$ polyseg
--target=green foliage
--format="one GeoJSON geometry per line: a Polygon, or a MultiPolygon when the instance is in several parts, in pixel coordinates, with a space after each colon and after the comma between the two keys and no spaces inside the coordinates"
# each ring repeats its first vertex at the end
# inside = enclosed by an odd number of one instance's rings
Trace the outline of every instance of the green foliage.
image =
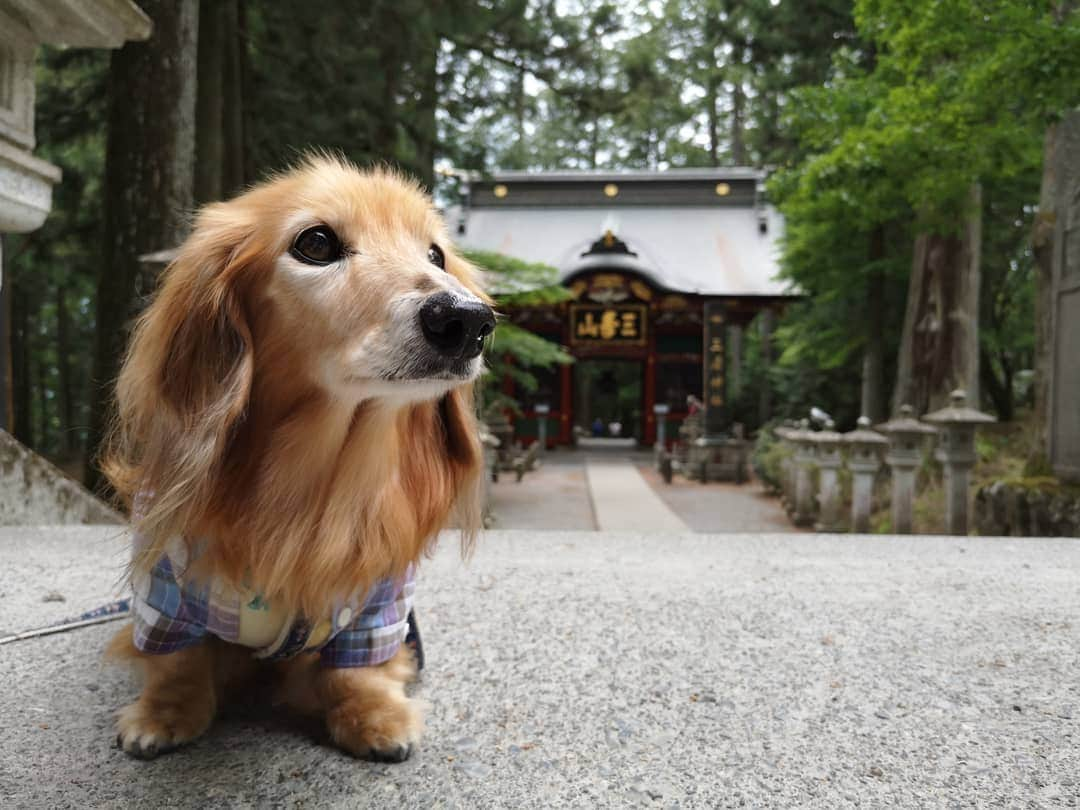
{"type": "MultiPolygon", "coordinates": [[[[252,181],[313,146],[335,149],[360,162],[389,161],[431,184],[435,160],[469,170],[697,166],[743,163],[778,167],[768,191],[787,217],[782,274],[806,297],[786,307],[774,338],[775,363],[765,363],[757,329],[748,330],[740,386],[732,392],[735,417],[753,426],[760,386],[771,386],[776,416],[802,416],[815,403],[849,426],[857,415],[862,353],[876,332],[885,348],[885,379],[893,376],[915,233],[955,228],[973,180],[983,185],[981,340],[986,389],[1001,416],[1024,396],[1023,372],[1032,365],[1034,269],[1028,237],[1037,199],[1043,130],[1062,111],[1080,103],[1080,18],[1074,0],[740,0],[676,0],[639,4],[592,0],[446,0],[343,0],[317,9],[296,0],[244,0],[242,26],[243,175],[252,181]],[[885,303],[878,312],[868,305],[876,289],[885,303]]],[[[102,234],[105,98],[109,56],[101,51],[41,49],[37,77],[37,153],[65,170],[44,229],[4,240],[11,289],[16,425],[20,438],[56,458],[78,453],[86,420],[96,274],[102,234]]],[[[504,375],[525,392],[536,388],[535,370],[570,361],[563,349],[504,321],[492,339],[484,396],[494,403],[504,375]]],[[[499,308],[558,303],[565,297],[552,270],[493,254],[470,255],[485,271],[499,308]]],[[[454,198],[449,182],[439,197],[454,198]]]]}
{"type": "Polygon", "coordinates": [[[774,423],[765,426],[758,432],[751,458],[751,462],[756,476],[772,493],[777,494],[781,492],[783,487],[783,465],[792,457],[792,451],[787,444],[778,440],[773,432],[774,423]]]}
{"type": "Polygon", "coordinates": [[[888,347],[898,346],[903,307],[890,305],[878,313],[867,309],[869,280],[884,284],[886,302],[904,302],[912,239],[917,231],[954,232],[965,217],[972,182],[983,186],[982,292],[984,375],[1000,415],[1011,418],[1014,373],[1031,362],[1033,282],[1028,238],[1033,204],[1037,201],[1042,138],[1047,121],[1080,101],[1080,21],[1076,12],[1065,13],[1066,3],[1031,3],[1015,0],[973,3],[966,0],[856,0],[857,38],[836,50],[828,82],[795,91],[786,121],[804,154],[772,179],[770,190],[787,217],[783,273],[810,297],[790,309],[778,333],[782,369],[844,370],[846,395],[855,395],[862,349],[872,326],[881,329],[888,347]]]}
{"type": "MultiPolygon", "coordinates": [[[[558,345],[504,320],[497,327],[487,348],[486,359],[488,370],[481,387],[481,407],[483,412],[507,408],[519,412],[519,403],[501,391],[503,379],[510,378],[517,388],[529,392],[537,390],[538,382],[533,371],[538,368],[550,369],[556,365],[572,363],[573,357],[558,345]]],[[[496,252],[464,251],[466,258],[482,270],[488,290],[495,300],[497,309],[521,306],[556,304],[569,298],[569,292],[558,284],[558,274],[555,268],[539,263],[528,263],[496,252]]]]}

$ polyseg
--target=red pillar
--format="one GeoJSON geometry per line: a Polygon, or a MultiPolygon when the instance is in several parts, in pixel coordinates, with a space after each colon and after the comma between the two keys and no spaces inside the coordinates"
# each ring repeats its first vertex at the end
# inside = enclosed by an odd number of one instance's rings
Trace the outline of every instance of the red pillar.
{"type": "Polygon", "coordinates": [[[651,306],[648,312],[649,322],[647,326],[647,355],[645,364],[644,383],[644,422],[645,426],[644,435],[644,442],[647,447],[651,447],[656,443],[657,431],[656,418],[653,408],[656,402],[656,343],[651,306]]]}
{"type": "Polygon", "coordinates": [[[560,444],[569,445],[572,441],[572,421],[573,411],[572,388],[572,366],[568,364],[560,367],[560,416],[558,440],[560,444]]]}

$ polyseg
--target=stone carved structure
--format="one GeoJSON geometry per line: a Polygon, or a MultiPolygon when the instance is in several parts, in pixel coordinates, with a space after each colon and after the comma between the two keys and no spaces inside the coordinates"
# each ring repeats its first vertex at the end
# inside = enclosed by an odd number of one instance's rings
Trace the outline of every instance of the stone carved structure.
{"type": "Polygon", "coordinates": [[[967,406],[967,394],[962,390],[955,390],[951,396],[951,405],[927,415],[924,420],[939,426],[939,442],[936,458],[943,463],[945,472],[946,530],[950,535],[968,535],[969,474],[976,460],[975,447],[975,425],[996,421],[992,417],[967,406]]]}
{"type": "Polygon", "coordinates": [[[934,434],[935,430],[914,418],[914,409],[909,405],[903,404],[898,416],[877,429],[889,436],[889,449],[886,460],[892,470],[891,520],[893,534],[908,534],[912,533],[913,519],[912,510],[915,491],[915,472],[922,462],[923,454],[923,445],[927,436],[934,434]]]}
{"type": "Polygon", "coordinates": [[[826,422],[824,430],[812,434],[815,450],[816,461],[819,471],[819,491],[817,496],[819,512],[815,527],[817,531],[828,532],[841,531],[841,495],[839,487],[839,472],[843,464],[843,440],[841,435],[834,430],[834,425],[831,419],[826,422]]]}
{"type": "Polygon", "coordinates": [[[869,429],[870,421],[868,417],[862,415],[857,421],[857,429],[842,435],[849,449],[848,466],[852,473],[852,504],[851,531],[859,533],[869,533],[874,479],[881,465],[881,451],[887,440],[876,432],[869,429]]]}
{"type": "MultiPolygon", "coordinates": [[[[118,48],[126,41],[147,39],[152,31],[151,20],[130,0],[0,0],[0,234],[30,232],[40,227],[51,209],[52,187],[61,180],[61,169],[34,156],[34,57],[39,44],[76,47],[118,48]]],[[[11,481],[38,482],[24,487],[3,486],[4,499],[0,506],[0,522],[43,522],[42,515],[53,515],[51,521],[81,522],[88,519],[102,520],[115,519],[115,515],[63,474],[22,447],[21,453],[15,450],[16,441],[5,433],[0,437],[8,451],[3,472],[11,481]]],[[[0,434],[9,422],[7,345],[0,345],[0,434]]],[[[5,325],[0,321],[0,335],[5,333],[5,325]]],[[[0,268],[0,293],[4,282],[0,268]]]]}
{"type": "Polygon", "coordinates": [[[1058,184],[1057,218],[1054,232],[1052,267],[1052,297],[1050,401],[1049,454],[1055,473],[1067,481],[1080,481],[1080,367],[1076,355],[1080,342],[1080,111],[1074,111],[1061,122],[1056,156],[1058,184]]]}

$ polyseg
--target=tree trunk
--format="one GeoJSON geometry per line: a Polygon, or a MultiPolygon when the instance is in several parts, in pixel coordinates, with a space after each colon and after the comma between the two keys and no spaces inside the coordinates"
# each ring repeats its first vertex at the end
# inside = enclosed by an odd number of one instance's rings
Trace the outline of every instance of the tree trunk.
{"type": "MultiPolygon", "coordinates": [[[[238,51],[237,55],[239,75],[236,91],[241,99],[252,100],[255,94],[249,44],[248,13],[247,0],[237,0],[238,10],[238,51]]],[[[252,134],[252,103],[246,103],[240,106],[240,140],[239,151],[240,165],[237,171],[240,176],[238,187],[254,182],[257,177],[258,168],[255,163],[255,150],[250,147],[249,140],[252,134]]]]}
{"type": "Polygon", "coordinates": [[[1047,458],[1049,450],[1049,418],[1050,408],[1049,391],[1053,330],[1052,279],[1053,246],[1057,214],[1056,207],[1057,190],[1056,159],[1059,129],[1057,123],[1051,123],[1044,134],[1043,168],[1038,210],[1032,227],[1032,244],[1035,272],[1034,315],[1035,338],[1034,343],[1034,376],[1033,383],[1034,403],[1033,418],[1036,447],[1035,454],[1047,458]]]}
{"type": "Polygon", "coordinates": [[[13,428],[13,393],[11,343],[11,293],[12,283],[10,278],[5,279],[3,265],[3,236],[0,234],[0,429],[10,433],[13,428]]]}
{"type": "Polygon", "coordinates": [[[763,425],[772,418],[772,404],[771,371],[773,360],[773,333],[775,325],[775,314],[772,309],[765,308],[758,317],[760,333],[760,359],[763,372],[759,392],[759,425],[763,425]]]}
{"type": "Polygon", "coordinates": [[[1002,376],[1000,380],[994,370],[991,357],[985,348],[980,348],[980,375],[983,386],[998,417],[999,421],[1005,422],[1013,420],[1015,410],[1012,389],[1012,374],[1007,358],[1001,356],[1002,370],[1002,376]]]}
{"type": "Polygon", "coordinates": [[[428,190],[434,190],[434,162],[437,143],[436,111],[438,103],[438,82],[437,59],[440,40],[431,19],[420,20],[416,46],[418,51],[414,66],[419,75],[417,82],[419,93],[413,125],[415,136],[415,149],[418,177],[428,190]]]}
{"type": "Polygon", "coordinates": [[[196,122],[195,201],[200,204],[227,198],[244,185],[243,138],[243,44],[240,34],[240,9],[237,0],[200,0],[199,16],[196,122]]]}
{"type": "Polygon", "coordinates": [[[70,324],[70,316],[67,305],[67,289],[65,285],[59,284],[56,291],[57,329],[58,414],[61,441],[57,450],[66,461],[72,458],[77,454],[74,423],[74,405],[72,385],[70,355],[71,351],[70,324]]]}
{"type": "Polygon", "coordinates": [[[707,85],[705,102],[708,120],[709,156],[711,167],[719,167],[719,122],[717,106],[718,100],[719,76],[712,74],[707,85]]]}
{"type": "MultiPolygon", "coordinates": [[[[399,154],[397,112],[400,103],[398,95],[402,61],[397,37],[383,37],[378,41],[380,69],[380,79],[382,83],[381,105],[372,130],[372,151],[380,160],[391,161],[396,160],[399,154]]],[[[381,6],[372,19],[372,24],[377,26],[376,30],[394,31],[394,11],[381,6]]]]}
{"type": "Polygon", "coordinates": [[[141,0],[140,5],[154,21],[154,33],[147,42],[129,42],[112,54],[110,64],[104,200],[104,241],[97,288],[95,350],[93,367],[91,420],[85,481],[94,490],[101,484],[96,459],[110,409],[113,385],[128,332],[128,323],[150,291],[154,279],[140,266],[139,255],[179,245],[183,239],[193,198],[198,10],[198,0],[141,0]]]}
{"type": "Polygon", "coordinates": [[[223,86],[223,66],[227,33],[223,24],[227,0],[200,0],[199,12],[196,112],[196,158],[194,172],[194,200],[198,204],[219,200],[223,197],[223,117],[224,109],[223,86]]]}
{"type": "Polygon", "coordinates": [[[32,400],[31,396],[32,388],[30,373],[30,328],[29,305],[26,292],[10,278],[11,286],[12,326],[13,435],[26,446],[33,446],[32,400]]]}
{"type": "Polygon", "coordinates": [[[745,115],[746,97],[743,85],[743,69],[744,45],[742,41],[737,41],[733,43],[731,62],[734,66],[733,74],[729,77],[733,87],[731,100],[732,106],[730,125],[730,137],[731,159],[733,165],[738,166],[748,165],[745,143],[745,115]]]}
{"type": "Polygon", "coordinates": [[[745,103],[746,99],[740,76],[734,83],[732,96],[731,135],[731,156],[732,164],[736,166],[744,166],[748,165],[745,143],[745,103]]]}
{"type": "Polygon", "coordinates": [[[37,402],[36,408],[38,417],[37,436],[33,446],[37,452],[43,455],[50,454],[49,403],[47,393],[48,385],[46,364],[42,361],[41,352],[37,351],[31,358],[33,369],[34,397],[37,402]]]}
{"type": "MultiPolygon", "coordinates": [[[[879,423],[886,418],[884,403],[884,279],[880,270],[872,270],[868,277],[866,336],[863,360],[860,412],[874,423],[879,423]]],[[[872,232],[869,254],[870,262],[877,262],[884,257],[884,228],[879,226],[872,232]]]]}
{"type": "Polygon", "coordinates": [[[967,392],[969,404],[978,408],[979,360],[978,325],[981,231],[981,189],[973,184],[970,194],[969,211],[958,234],[921,233],[916,238],[893,402],[894,413],[904,404],[911,404],[919,414],[948,405],[950,391],[961,387],[967,392]]]}
{"type": "Polygon", "coordinates": [[[225,50],[223,62],[222,91],[223,106],[222,119],[222,164],[221,177],[223,197],[227,198],[233,195],[254,179],[248,176],[245,169],[245,104],[244,85],[246,69],[246,43],[243,30],[244,12],[240,0],[229,0],[224,4],[225,50]]]}

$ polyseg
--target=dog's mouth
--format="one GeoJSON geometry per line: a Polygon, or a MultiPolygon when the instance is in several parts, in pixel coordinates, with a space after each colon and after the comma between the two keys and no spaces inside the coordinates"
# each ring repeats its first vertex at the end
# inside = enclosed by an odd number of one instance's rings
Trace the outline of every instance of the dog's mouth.
{"type": "Polygon", "coordinates": [[[477,376],[479,369],[479,361],[475,358],[466,359],[460,358],[447,359],[441,358],[425,358],[413,360],[399,368],[391,369],[379,377],[385,381],[396,382],[447,381],[454,382],[471,380],[477,376]]]}

